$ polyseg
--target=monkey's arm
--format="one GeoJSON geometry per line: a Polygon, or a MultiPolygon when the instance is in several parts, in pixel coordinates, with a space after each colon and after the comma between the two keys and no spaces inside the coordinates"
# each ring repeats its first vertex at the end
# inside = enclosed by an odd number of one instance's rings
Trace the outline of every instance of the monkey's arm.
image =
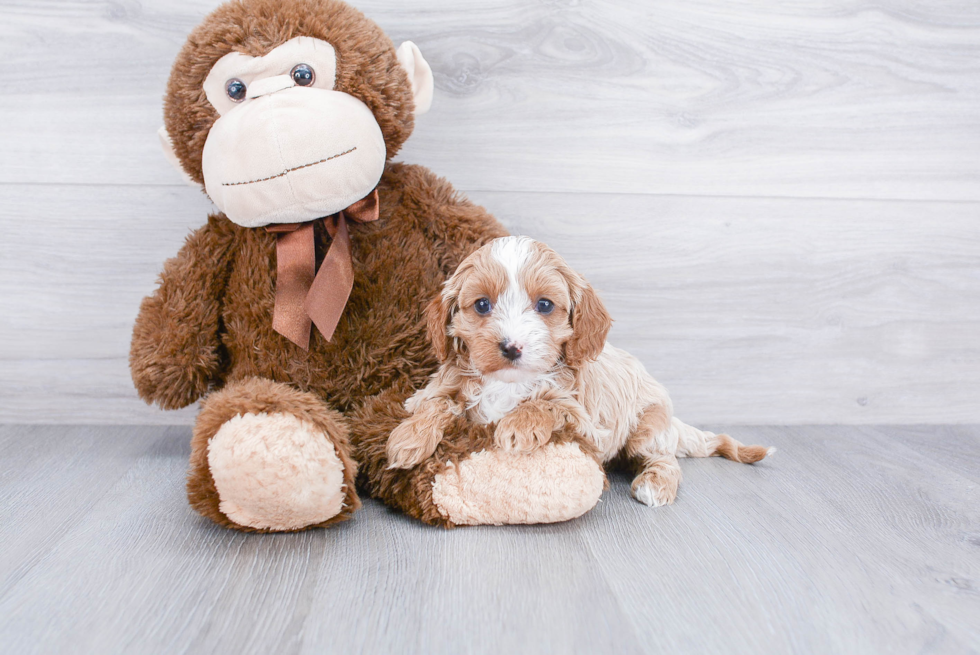
{"type": "Polygon", "coordinates": [[[459,384],[458,375],[453,367],[444,364],[437,373],[433,375],[427,386],[419,390],[404,403],[404,408],[412,414],[393,430],[387,441],[386,448],[388,463],[388,468],[411,468],[432,456],[443,437],[445,429],[454,418],[463,414],[464,410],[455,397],[459,384]]]}
{"type": "Polygon", "coordinates": [[[217,217],[210,217],[209,222],[191,235],[176,256],[165,263],[156,291],[143,300],[134,327],[129,360],[132,378],[140,397],[165,409],[177,409],[191,404],[205,393],[221,372],[222,358],[219,328],[222,298],[229,272],[228,262],[233,235],[221,229],[217,217]]]}

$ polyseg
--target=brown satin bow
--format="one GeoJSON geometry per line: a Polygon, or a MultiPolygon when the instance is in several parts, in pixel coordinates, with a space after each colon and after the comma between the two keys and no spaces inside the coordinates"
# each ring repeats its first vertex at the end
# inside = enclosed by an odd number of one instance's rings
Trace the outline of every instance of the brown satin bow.
{"type": "Polygon", "coordinates": [[[333,241],[318,271],[316,271],[314,231],[314,222],[269,225],[266,230],[277,235],[277,275],[273,329],[303,349],[308,350],[312,323],[329,342],[332,337],[351,292],[354,278],[351,254],[351,245],[346,218],[362,223],[377,220],[379,216],[378,192],[376,188],[372,193],[336,214],[321,219],[333,241]]]}

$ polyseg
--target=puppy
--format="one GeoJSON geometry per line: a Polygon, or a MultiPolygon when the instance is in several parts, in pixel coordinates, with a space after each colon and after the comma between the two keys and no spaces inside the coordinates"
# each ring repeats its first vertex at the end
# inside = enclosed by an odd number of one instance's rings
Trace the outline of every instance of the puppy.
{"type": "Polygon", "coordinates": [[[638,472],[631,486],[634,497],[650,507],[668,504],[674,501],[682,474],[677,457],[718,455],[744,463],[755,463],[774,451],[760,446],[745,446],[727,435],[697,430],[674,417],[667,390],[652,378],[637,359],[605,342],[612,321],[596,292],[550,248],[527,237],[504,237],[489,243],[465,259],[427,309],[428,332],[441,365],[428,384],[404,403],[411,416],[393,431],[387,443],[389,468],[411,468],[431,456],[442,438],[445,426],[457,415],[481,424],[495,423],[495,442],[504,450],[529,451],[548,442],[552,432],[570,424],[599,447],[604,463],[623,456],[638,472]]]}

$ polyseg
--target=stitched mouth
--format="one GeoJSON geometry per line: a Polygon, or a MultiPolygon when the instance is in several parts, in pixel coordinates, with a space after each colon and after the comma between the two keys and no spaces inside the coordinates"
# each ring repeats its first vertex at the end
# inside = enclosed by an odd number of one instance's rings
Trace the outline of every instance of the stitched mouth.
{"type": "Polygon", "coordinates": [[[330,161],[351,153],[357,149],[355,146],[345,151],[320,160],[295,167],[287,169],[278,174],[263,178],[254,180],[230,183],[222,183],[222,186],[233,186],[246,185],[276,179],[284,176],[291,172],[310,167],[330,161]]]}

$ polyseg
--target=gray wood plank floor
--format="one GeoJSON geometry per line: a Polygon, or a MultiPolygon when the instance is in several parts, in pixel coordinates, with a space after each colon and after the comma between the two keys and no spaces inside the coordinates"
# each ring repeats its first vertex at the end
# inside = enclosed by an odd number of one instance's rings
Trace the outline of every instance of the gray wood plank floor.
{"type": "Polygon", "coordinates": [[[441,530],[422,526],[370,500],[353,521],[333,529],[282,535],[245,535],[215,527],[189,510],[182,491],[190,431],[185,427],[91,427],[0,426],[0,653],[464,653],[658,653],[959,653],[980,651],[980,427],[752,427],[737,430],[742,440],[778,446],[779,454],[754,468],[716,459],[683,461],[685,479],[675,506],[651,510],[628,498],[628,478],[617,474],[599,506],[580,520],[549,526],[441,530]]]}

